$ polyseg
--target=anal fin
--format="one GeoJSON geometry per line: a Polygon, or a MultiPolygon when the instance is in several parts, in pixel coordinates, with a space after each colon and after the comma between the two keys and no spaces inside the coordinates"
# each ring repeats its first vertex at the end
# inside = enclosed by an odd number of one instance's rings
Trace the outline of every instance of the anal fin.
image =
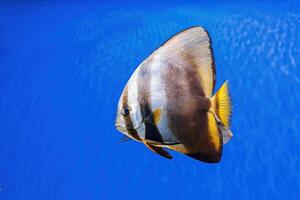
{"type": "Polygon", "coordinates": [[[172,157],[165,149],[161,147],[157,147],[146,143],[144,143],[146,147],[147,147],[152,151],[168,159],[172,159],[172,157]]]}

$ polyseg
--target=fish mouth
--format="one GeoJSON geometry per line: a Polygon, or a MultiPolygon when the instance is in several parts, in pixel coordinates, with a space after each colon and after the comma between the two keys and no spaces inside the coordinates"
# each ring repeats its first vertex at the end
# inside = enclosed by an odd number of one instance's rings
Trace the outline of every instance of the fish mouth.
{"type": "Polygon", "coordinates": [[[122,123],[115,122],[115,126],[117,130],[123,133],[126,133],[130,131],[138,131],[141,127],[143,123],[143,121],[141,121],[138,125],[134,127],[135,126],[130,126],[126,127],[126,125],[122,123]]]}
{"type": "Polygon", "coordinates": [[[125,126],[121,124],[116,122],[115,125],[116,129],[121,132],[123,133],[127,132],[127,130],[126,126],[125,126]]]}

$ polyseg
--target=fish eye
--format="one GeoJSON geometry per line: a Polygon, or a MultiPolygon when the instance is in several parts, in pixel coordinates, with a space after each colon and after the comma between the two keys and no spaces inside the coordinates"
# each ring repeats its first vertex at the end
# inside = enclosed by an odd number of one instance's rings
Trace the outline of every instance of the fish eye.
{"type": "Polygon", "coordinates": [[[123,116],[128,116],[130,113],[130,107],[128,106],[124,106],[122,112],[123,116]]]}

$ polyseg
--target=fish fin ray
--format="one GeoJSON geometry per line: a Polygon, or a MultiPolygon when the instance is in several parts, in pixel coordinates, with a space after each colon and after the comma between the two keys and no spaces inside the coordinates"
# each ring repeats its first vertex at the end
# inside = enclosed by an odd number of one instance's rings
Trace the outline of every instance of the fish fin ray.
{"type": "Polygon", "coordinates": [[[155,153],[159,154],[159,155],[164,157],[168,159],[172,159],[172,157],[169,153],[169,152],[164,149],[164,148],[151,145],[152,144],[144,143],[147,148],[148,148],[155,153]]]}
{"type": "Polygon", "coordinates": [[[222,135],[222,139],[223,145],[227,144],[231,139],[233,136],[232,131],[228,128],[226,128],[217,116],[212,112],[211,112],[213,116],[214,116],[216,121],[218,125],[222,135]]]}
{"type": "Polygon", "coordinates": [[[160,147],[164,147],[170,145],[168,146],[172,146],[181,144],[181,142],[166,142],[168,141],[159,142],[147,139],[145,139],[146,143],[149,144],[154,145],[160,147]]]}
{"type": "Polygon", "coordinates": [[[223,144],[227,144],[231,139],[233,136],[232,131],[228,129],[227,130],[224,126],[224,130],[222,130],[222,132],[223,144]]]}
{"type": "Polygon", "coordinates": [[[232,112],[231,98],[230,98],[228,86],[228,81],[226,81],[216,93],[213,97],[210,98],[211,104],[211,108],[212,112],[216,114],[216,115],[221,121],[225,128],[229,129],[230,125],[230,119],[232,112]]]}
{"type": "Polygon", "coordinates": [[[203,28],[199,26],[195,26],[184,30],[178,33],[171,38],[167,41],[158,49],[154,52],[156,56],[163,60],[167,60],[168,62],[172,62],[173,65],[179,68],[182,68],[182,66],[186,66],[194,68],[200,78],[200,83],[203,89],[204,95],[209,97],[214,89],[216,80],[216,72],[212,46],[210,37],[208,32],[203,28]]]}
{"type": "Polygon", "coordinates": [[[125,135],[121,137],[123,138],[120,139],[120,143],[122,143],[132,140],[131,138],[125,135]]]}

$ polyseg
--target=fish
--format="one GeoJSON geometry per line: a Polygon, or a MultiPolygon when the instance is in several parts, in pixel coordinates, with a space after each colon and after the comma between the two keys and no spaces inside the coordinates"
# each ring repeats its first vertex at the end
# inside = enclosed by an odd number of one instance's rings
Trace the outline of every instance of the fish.
{"type": "Polygon", "coordinates": [[[213,94],[216,83],[216,69],[211,38],[207,30],[199,26],[193,26],[177,33],[158,48],[137,67],[129,79],[124,88],[118,103],[115,123],[116,129],[129,138],[142,143],[153,152],[168,159],[173,159],[167,149],[179,152],[197,160],[208,163],[216,163],[220,162],[222,155],[223,145],[229,142],[233,135],[230,129],[230,125],[232,112],[232,105],[229,90],[228,81],[225,81],[218,91],[213,94]]]}

